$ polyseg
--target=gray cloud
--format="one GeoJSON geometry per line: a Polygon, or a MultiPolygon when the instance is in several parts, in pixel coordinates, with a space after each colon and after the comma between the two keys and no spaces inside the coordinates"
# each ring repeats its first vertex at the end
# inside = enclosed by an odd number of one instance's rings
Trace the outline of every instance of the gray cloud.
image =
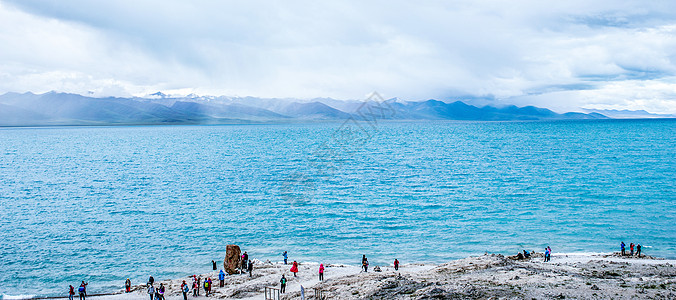
{"type": "Polygon", "coordinates": [[[157,90],[245,96],[361,98],[370,91],[376,90],[388,96],[410,99],[489,99],[494,102],[540,105],[560,110],[577,110],[598,105],[604,108],[639,109],[660,113],[676,113],[676,100],[673,96],[676,49],[676,4],[672,1],[566,1],[562,3],[535,1],[431,1],[425,2],[359,1],[321,2],[207,1],[101,1],[69,0],[60,1],[0,1],[0,43],[10,46],[0,50],[0,91],[53,90],[83,93],[91,91],[98,95],[146,94],[157,90]]]}

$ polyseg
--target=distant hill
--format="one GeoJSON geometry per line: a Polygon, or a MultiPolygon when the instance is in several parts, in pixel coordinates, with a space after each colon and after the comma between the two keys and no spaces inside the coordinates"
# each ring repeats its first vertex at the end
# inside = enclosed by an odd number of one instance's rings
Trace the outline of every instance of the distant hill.
{"type": "Polygon", "coordinates": [[[606,117],[600,114],[569,113],[559,114],[547,109],[530,106],[523,107],[509,106],[498,108],[490,106],[478,107],[470,105],[460,101],[449,103],[436,100],[429,100],[421,102],[391,102],[390,105],[396,110],[395,119],[432,120],[473,120],[496,121],[519,120],[571,119],[605,119],[606,117]]]}
{"type": "Polygon", "coordinates": [[[294,118],[315,119],[346,119],[350,117],[350,114],[339,110],[329,106],[320,102],[314,102],[304,103],[292,102],[277,108],[276,111],[280,113],[294,118]]]}
{"type": "MultiPolygon", "coordinates": [[[[307,102],[291,99],[284,99],[213,97],[203,97],[192,95],[185,97],[173,97],[160,93],[155,93],[142,98],[117,98],[113,97],[96,98],[74,94],[50,92],[42,94],[24,93],[7,93],[0,96],[0,126],[86,125],[147,124],[213,124],[267,122],[295,122],[348,119],[352,116],[359,117],[357,110],[362,103],[357,101],[343,101],[327,98],[320,98],[307,102]]],[[[569,113],[559,114],[547,109],[530,106],[523,107],[509,106],[498,108],[490,106],[478,107],[459,101],[448,103],[432,99],[419,102],[407,102],[396,99],[389,99],[384,105],[393,112],[381,118],[396,120],[493,120],[497,121],[516,120],[579,119],[603,119],[608,117],[596,112],[588,113],[569,113]]]]}
{"type": "Polygon", "coordinates": [[[585,111],[591,114],[595,113],[602,114],[608,116],[612,118],[626,118],[630,119],[635,118],[676,118],[676,115],[670,114],[658,114],[650,113],[644,110],[612,110],[608,109],[604,110],[598,109],[585,109],[585,111]]]}
{"type": "Polygon", "coordinates": [[[286,119],[290,117],[283,115],[265,109],[248,106],[237,104],[204,104],[196,102],[176,101],[170,108],[174,110],[189,114],[201,115],[216,118],[238,119],[253,120],[286,119]]]}

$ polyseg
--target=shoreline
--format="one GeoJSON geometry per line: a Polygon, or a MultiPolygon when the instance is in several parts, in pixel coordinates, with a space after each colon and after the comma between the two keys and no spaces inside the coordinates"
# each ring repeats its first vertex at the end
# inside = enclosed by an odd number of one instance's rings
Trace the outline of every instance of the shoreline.
{"type": "MultiPolygon", "coordinates": [[[[203,278],[211,277],[213,281],[212,297],[206,298],[202,287],[198,298],[189,293],[188,299],[263,299],[265,287],[278,287],[282,273],[288,278],[287,293],[281,295],[280,299],[296,299],[300,297],[301,284],[304,288],[306,299],[314,299],[315,287],[330,299],[406,299],[485,298],[495,297],[499,298],[597,298],[636,297],[644,299],[659,299],[667,297],[676,297],[676,260],[652,257],[623,257],[615,253],[554,253],[550,262],[543,262],[542,253],[537,253],[529,259],[518,259],[514,256],[506,256],[499,254],[487,254],[460,259],[441,264],[402,263],[396,272],[392,266],[380,266],[382,272],[374,272],[371,265],[367,273],[361,272],[361,267],[356,265],[326,264],[325,281],[319,282],[317,273],[318,263],[300,263],[298,278],[289,273],[290,264],[254,260],[253,276],[235,274],[226,276],[224,288],[219,288],[218,270],[199,275],[203,278]]],[[[124,293],[121,288],[118,292],[91,295],[86,298],[102,300],[137,300],[148,299],[145,285],[133,285],[131,293],[124,293]]],[[[192,284],[191,276],[168,280],[156,281],[156,286],[163,283],[167,289],[165,299],[183,299],[179,289],[182,281],[192,284]]],[[[67,297],[44,297],[22,298],[28,295],[1,298],[4,299],[67,299],[67,297]]]]}

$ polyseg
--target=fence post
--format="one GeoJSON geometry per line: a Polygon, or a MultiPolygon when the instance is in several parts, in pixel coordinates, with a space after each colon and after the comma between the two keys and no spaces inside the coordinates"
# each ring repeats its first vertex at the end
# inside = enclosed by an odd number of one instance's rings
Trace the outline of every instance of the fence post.
{"type": "Polygon", "coordinates": [[[314,293],[315,299],[321,300],[325,300],[323,292],[321,288],[314,288],[314,293]]]}
{"type": "Polygon", "coordinates": [[[280,298],[280,289],[273,287],[265,287],[264,298],[266,300],[279,300],[280,298]]]}

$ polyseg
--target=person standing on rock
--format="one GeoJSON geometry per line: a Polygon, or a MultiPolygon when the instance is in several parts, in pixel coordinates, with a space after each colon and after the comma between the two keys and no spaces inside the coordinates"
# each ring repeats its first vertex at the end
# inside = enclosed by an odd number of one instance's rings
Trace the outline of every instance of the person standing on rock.
{"type": "Polygon", "coordinates": [[[213,285],[212,280],[209,276],[208,280],[209,284],[208,288],[209,292],[209,294],[212,294],[212,289],[213,285]]]}
{"type": "Polygon", "coordinates": [[[203,286],[205,293],[205,297],[208,297],[209,296],[209,292],[208,288],[209,288],[208,280],[206,279],[205,278],[203,285],[203,286]]]}
{"type": "Polygon", "coordinates": [[[287,280],[285,277],[285,275],[283,274],[280,280],[281,287],[280,290],[281,293],[285,293],[285,291],[287,280]]]}
{"type": "Polygon", "coordinates": [[[368,268],[368,261],[365,255],[363,255],[362,262],[362,270],[365,272],[367,272],[368,268]]]}
{"type": "Polygon", "coordinates": [[[249,273],[250,277],[252,277],[253,263],[251,260],[249,260],[247,269],[249,273]]]}
{"type": "Polygon", "coordinates": [[[369,263],[368,264],[368,260],[365,255],[363,255],[362,260],[362,270],[365,272],[367,272],[369,263]]]}
{"type": "Polygon", "coordinates": [[[193,296],[195,297],[199,296],[199,291],[200,287],[199,284],[197,280],[194,280],[193,283],[193,296]]]}
{"type": "Polygon", "coordinates": [[[395,270],[398,270],[399,266],[399,261],[395,258],[394,262],[394,266],[395,270]]]}
{"type": "Polygon", "coordinates": [[[282,253],[284,260],[284,264],[286,265],[288,260],[288,256],[287,251],[284,251],[283,255],[282,253]]]}
{"type": "Polygon", "coordinates": [[[297,273],[299,272],[298,267],[298,263],[295,261],[294,261],[290,270],[294,275],[294,277],[297,277],[297,273]]]}
{"type": "Polygon", "coordinates": [[[148,288],[147,293],[149,294],[150,300],[153,300],[154,299],[154,295],[156,291],[153,285],[151,283],[148,288]]]}
{"type": "Polygon", "coordinates": [[[630,243],[630,256],[633,256],[634,254],[634,243],[630,243]]]}
{"type": "Polygon", "coordinates": [[[322,281],[324,280],[324,265],[322,264],[320,264],[319,269],[319,280],[322,281]]]}
{"type": "Polygon", "coordinates": [[[86,299],[86,295],[85,288],[82,286],[81,285],[78,289],[79,298],[80,300],[84,300],[86,299]]]}
{"type": "Polygon", "coordinates": [[[212,268],[214,271],[217,270],[217,266],[215,261],[213,259],[212,262],[212,268]]]}
{"type": "Polygon", "coordinates": [[[165,292],[165,286],[164,288],[163,283],[160,283],[160,285],[158,289],[159,296],[159,300],[165,300],[164,294],[165,292]]]}
{"type": "Polygon", "coordinates": [[[544,260],[544,262],[548,262],[549,260],[550,253],[548,249],[549,248],[545,248],[545,252],[544,257],[545,255],[544,260]]]}
{"type": "Polygon", "coordinates": [[[220,270],[219,277],[220,283],[220,287],[224,287],[224,284],[225,274],[223,270],[220,270]]]}
{"type": "Polygon", "coordinates": [[[239,275],[244,274],[246,267],[243,257],[241,254],[238,268],[239,270],[239,275]]]}
{"type": "Polygon", "coordinates": [[[125,292],[128,293],[132,290],[130,290],[131,288],[131,283],[129,278],[127,278],[125,282],[125,292]]]}
{"type": "Polygon", "coordinates": [[[636,245],[637,251],[637,255],[640,259],[641,254],[641,250],[642,246],[641,245],[637,243],[637,247],[636,245]]]}
{"type": "Polygon", "coordinates": [[[242,254],[241,268],[242,274],[247,270],[248,263],[247,265],[248,259],[248,254],[245,250],[244,254],[242,254]]]}
{"type": "Polygon", "coordinates": [[[68,299],[71,300],[73,300],[74,294],[75,296],[74,287],[71,285],[69,285],[69,295],[68,299]]]}
{"type": "Polygon", "coordinates": [[[89,284],[84,282],[86,281],[83,280],[79,288],[78,287],[78,291],[80,299],[81,300],[85,300],[86,298],[86,286],[89,284]]]}
{"type": "Polygon", "coordinates": [[[625,251],[625,243],[622,241],[620,245],[621,249],[621,255],[624,256],[625,256],[626,252],[625,251]]]}
{"type": "Polygon", "coordinates": [[[187,300],[187,293],[189,292],[189,288],[188,285],[184,279],[181,285],[181,291],[183,295],[183,299],[186,300],[187,300]]]}

